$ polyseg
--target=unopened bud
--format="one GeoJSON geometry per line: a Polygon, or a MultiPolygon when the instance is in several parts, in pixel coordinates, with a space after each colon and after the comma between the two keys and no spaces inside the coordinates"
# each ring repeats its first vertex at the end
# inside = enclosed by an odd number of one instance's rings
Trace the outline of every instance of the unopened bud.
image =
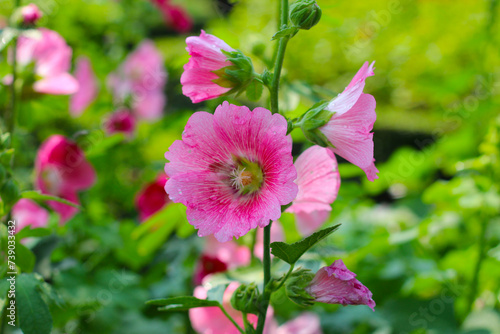
{"type": "Polygon", "coordinates": [[[300,268],[295,270],[288,279],[285,284],[285,290],[288,297],[294,302],[299,305],[304,306],[311,306],[314,302],[314,298],[308,294],[306,290],[315,275],[309,270],[300,268]]]}
{"type": "Polygon", "coordinates": [[[238,287],[233,294],[231,298],[231,304],[233,308],[239,311],[246,313],[259,314],[259,300],[260,294],[258,288],[255,283],[248,284],[250,285],[243,284],[238,287]]]}
{"type": "Polygon", "coordinates": [[[315,0],[299,0],[291,5],[290,10],[290,19],[295,26],[303,29],[308,30],[318,23],[321,17],[322,12],[315,0]]]}
{"type": "Polygon", "coordinates": [[[28,25],[33,25],[42,17],[42,13],[38,7],[34,4],[32,3],[25,6],[20,9],[21,11],[22,20],[23,24],[28,25]]]}

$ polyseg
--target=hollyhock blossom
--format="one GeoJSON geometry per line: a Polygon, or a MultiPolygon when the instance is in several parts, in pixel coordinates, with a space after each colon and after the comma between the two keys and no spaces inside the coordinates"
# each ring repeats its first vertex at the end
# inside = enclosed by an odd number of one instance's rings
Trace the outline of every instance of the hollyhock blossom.
{"type": "MultiPolygon", "coordinates": [[[[285,238],[283,228],[279,221],[274,221],[271,226],[270,237],[270,242],[275,242],[284,241],[285,238]]],[[[254,249],[254,253],[256,257],[262,260],[263,258],[263,251],[264,233],[263,228],[258,228],[257,232],[255,245],[254,249]]],[[[273,255],[270,256],[273,257],[273,255]]]]}
{"type": "Polygon", "coordinates": [[[307,293],[311,295],[317,302],[346,305],[367,305],[374,311],[375,304],[370,290],[355,278],[356,274],[348,270],[341,259],[335,261],[331,266],[321,268],[316,274],[306,289],[307,293]]]}
{"type": "MultiPolygon", "coordinates": [[[[216,334],[220,333],[229,334],[238,334],[240,333],[234,325],[224,314],[219,307],[205,307],[201,308],[193,308],[189,310],[189,317],[194,330],[201,334],[216,334]]],[[[231,305],[230,300],[233,293],[239,286],[239,282],[232,282],[227,287],[223,295],[223,301],[222,305],[227,312],[236,322],[242,328],[244,328],[242,313],[234,309],[231,305]]],[[[202,286],[197,286],[194,291],[194,297],[201,299],[207,299],[207,290],[202,286]]],[[[255,327],[258,319],[257,315],[251,314],[247,314],[248,320],[255,327]]],[[[271,321],[267,321],[263,333],[271,334],[271,321]]],[[[271,320],[274,311],[269,306],[267,314],[267,318],[271,320]]]]}
{"type": "Polygon", "coordinates": [[[39,228],[47,226],[49,218],[49,213],[44,208],[40,207],[37,203],[32,200],[23,198],[18,201],[12,208],[12,217],[16,222],[16,233],[23,229],[24,227],[29,226],[33,228],[39,228]]]}
{"type": "Polygon", "coordinates": [[[72,94],[78,91],[79,87],[77,80],[68,73],[70,67],[72,50],[58,33],[41,27],[39,37],[28,37],[22,34],[18,40],[17,49],[17,61],[20,67],[24,67],[32,63],[36,66],[34,67],[35,81],[33,85],[34,92],[56,95],[65,95],[72,94]]]}
{"type": "Polygon", "coordinates": [[[31,3],[21,8],[21,15],[23,19],[23,23],[31,25],[36,23],[42,16],[42,12],[39,9],[35,4],[31,3]]]}
{"type": "Polygon", "coordinates": [[[136,125],[136,121],[132,113],[127,109],[121,109],[110,114],[107,118],[104,123],[104,127],[107,134],[119,133],[123,133],[130,138],[133,136],[135,129],[136,125]]]}
{"type": "Polygon", "coordinates": [[[74,74],[79,85],[79,88],[77,92],[71,96],[70,103],[70,112],[73,117],[80,116],[85,109],[94,101],[97,96],[98,90],[97,79],[92,68],[90,60],[85,57],[79,57],[77,60],[76,69],[74,74]]]}
{"type": "Polygon", "coordinates": [[[270,220],[277,220],[281,214],[281,206],[290,203],[296,196],[298,189],[295,183],[296,173],[291,152],[292,144],[291,137],[286,135],[288,122],[279,114],[272,114],[264,108],[256,108],[251,112],[247,107],[232,105],[225,101],[213,114],[205,112],[196,112],[190,118],[183,133],[182,140],[175,141],[164,155],[169,162],[165,166],[165,172],[170,178],[166,184],[165,189],[173,202],[183,203],[187,208],[187,219],[198,231],[198,236],[206,236],[212,234],[221,242],[245,235],[250,229],[267,226],[270,220]]]}
{"type": "Polygon", "coordinates": [[[303,235],[309,235],[316,231],[325,221],[328,217],[331,210],[330,204],[334,202],[337,196],[341,182],[336,159],[333,153],[329,149],[318,146],[312,146],[305,151],[296,159],[295,164],[297,171],[297,175],[298,194],[292,205],[285,211],[295,213],[298,230],[303,235]]]}
{"type": "Polygon", "coordinates": [[[240,246],[236,243],[232,241],[222,243],[218,241],[212,236],[207,236],[205,247],[196,267],[193,280],[195,285],[201,284],[204,278],[208,275],[233,269],[242,266],[249,265],[251,257],[250,250],[244,246],[240,246]]]}
{"type": "Polygon", "coordinates": [[[313,313],[309,312],[304,312],[296,318],[292,320],[285,323],[271,333],[280,334],[321,334],[323,333],[321,328],[319,316],[313,313]]]}
{"type": "Polygon", "coordinates": [[[200,36],[191,36],[186,39],[187,47],[186,49],[191,56],[190,60],[184,67],[184,71],[181,77],[182,91],[184,95],[189,97],[194,104],[205,100],[216,98],[230,91],[233,87],[222,87],[213,81],[219,79],[219,76],[213,72],[232,65],[233,65],[222,52],[221,50],[228,51],[237,51],[228,45],[222,40],[212,35],[206,33],[202,30],[200,36]]]}
{"type": "MultiPolygon", "coordinates": [[[[79,203],[77,192],[89,188],[95,183],[96,177],[95,171],[91,164],[86,160],[84,155],[80,148],[73,142],[61,135],[53,135],[46,140],[39,149],[36,157],[35,166],[35,170],[36,178],[35,185],[42,193],[56,196],[77,204],[79,203]]],[[[61,223],[66,222],[76,214],[77,208],[55,201],[47,201],[48,205],[61,215],[61,223]]]]}
{"type": "Polygon", "coordinates": [[[132,110],[137,118],[152,121],[161,118],[166,101],[163,91],[167,78],[167,74],[163,65],[163,58],[152,41],[146,40],[139,45],[136,50],[131,53],[117,71],[109,75],[108,80],[109,85],[117,102],[124,103],[130,96],[132,110]]]}
{"type": "Polygon", "coordinates": [[[363,94],[363,90],[366,78],[374,75],[373,69],[374,61],[370,66],[366,61],[345,89],[345,90],[329,103],[325,109],[334,113],[330,120],[327,124],[319,128],[319,129],[334,146],[333,151],[334,152],[365,171],[367,178],[371,181],[378,178],[378,171],[374,163],[374,154],[373,133],[371,133],[376,117],[375,109],[376,103],[374,97],[368,94],[363,94]]]}
{"type": "Polygon", "coordinates": [[[139,213],[140,220],[144,221],[152,215],[163,208],[167,204],[170,202],[168,197],[164,190],[165,184],[168,178],[165,174],[161,174],[152,182],[146,185],[137,195],[135,201],[135,205],[139,213]]]}
{"type": "Polygon", "coordinates": [[[175,30],[180,33],[185,33],[191,30],[193,25],[192,19],[186,11],[182,7],[178,6],[172,4],[170,0],[151,0],[161,11],[166,22],[170,23],[171,27],[175,30]]]}

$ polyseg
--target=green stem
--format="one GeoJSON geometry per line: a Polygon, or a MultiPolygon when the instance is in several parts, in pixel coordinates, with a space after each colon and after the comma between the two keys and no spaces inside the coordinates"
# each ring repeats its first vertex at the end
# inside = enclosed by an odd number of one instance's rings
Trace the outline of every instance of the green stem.
{"type": "Polygon", "coordinates": [[[267,287],[267,286],[271,279],[271,269],[270,246],[270,234],[272,222],[271,220],[270,223],[264,228],[263,257],[263,269],[264,273],[263,290],[261,306],[256,330],[256,334],[262,334],[264,329],[267,311],[269,304],[271,293],[267,287]]]}
{"type": "Polygon", "coordinates": [[[294,267],[294,265],[293,263],[290,267],[289,271],[287,273],[283,279],[280,283],[275,289],[276,291],[280,289],[284,284],[293,271],[294,267]]]}
{"type": "Polygon", "coordinates": [[[222,305],[219,306],[219,307],[225,315],[234,325],[238,330],[240,333],[245,334],[245,332],[236,322],[226,311],[222,305]]]}
{"type": "MultiPolygon", "coordinates": [[[[286,47],[290,37],[286,36],[279,39],[279,44],[274,66],[274,73],[273,78],[270,89],[271,109],[272,113],[279,113],[278,97],[279,89],[280,78],[286,47]]],[[[280,27],[281,28],[288,23],[288,0],[281,0],[280,27]]]]}
{"type": "Polygon", "coordinates": [[[481,228],[479,240],[479,254],[475,266],[474,271],[474,275],[471,284],[469,299],[467,314],[469,314],[472,309],[477,295],[479,276],[481,269],[482,264],[486,254],[486,234],[488,222],[487,218],[482,218],[485,219],[481,223],[481,228]]]}

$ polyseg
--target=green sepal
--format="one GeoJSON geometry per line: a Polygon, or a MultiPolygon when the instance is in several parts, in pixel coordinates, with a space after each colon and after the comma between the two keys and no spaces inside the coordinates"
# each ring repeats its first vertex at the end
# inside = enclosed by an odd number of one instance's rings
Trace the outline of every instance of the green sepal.
{"type": "Polygon", "coordinates": [[[307,307],[314,304],[314,298],[307,293],[306,289],[309,285],[315,275],[308,269],[299,268],[290,275],[285,284],[285,290],[287,297],[295,303],[299,305],[307,307]]]}
{"type": "Polygon", "coordinates": [[[258,287],[255,283],[247,284],[242,284],[236,289],[232,295],[231,300],[231,304],[233,308],[244,313],[259,314],[260,294],[258,287]]]}

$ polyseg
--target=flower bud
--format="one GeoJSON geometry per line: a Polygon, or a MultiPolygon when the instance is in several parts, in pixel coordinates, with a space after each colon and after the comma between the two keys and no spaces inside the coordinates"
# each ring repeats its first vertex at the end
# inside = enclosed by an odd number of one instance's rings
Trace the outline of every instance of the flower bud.
{"type": "Polygon", "coordinates": [[[233,308],[239,311],[246,313],[259,314],[259,300],[260,294],[258,288],[255,283],[252,283],[248,285],[243,284],[238,287],[233,294],[231,298],[231,304],[233,308]]]}
{"type": "Polygon", "coordinates": [[[301,29],[308,30],[318,23],[321,17],[322,12],[315,0],[299,0],[291,5],[290,10],[290,19],[295,26],[301,29]]]}
{"type": "Polygon", "coordinates": [[[20,9],[21,11],[22,20],[23,24],[28,25],[33,25],[42,17],[42,13],[36,5],[31,3],[26,6],[25,6],[20,9]]]}
{"type": "Polygon", "coordinates": [[[315,276],[310,270],[306,269],[299,268],[293,272],[287,280],[285,284],[285,290],[288,297],[294,302],[299,305],[304,306],[311,306],[314,302],[314,298],[305,290],[309,285],[315,276]]]}

